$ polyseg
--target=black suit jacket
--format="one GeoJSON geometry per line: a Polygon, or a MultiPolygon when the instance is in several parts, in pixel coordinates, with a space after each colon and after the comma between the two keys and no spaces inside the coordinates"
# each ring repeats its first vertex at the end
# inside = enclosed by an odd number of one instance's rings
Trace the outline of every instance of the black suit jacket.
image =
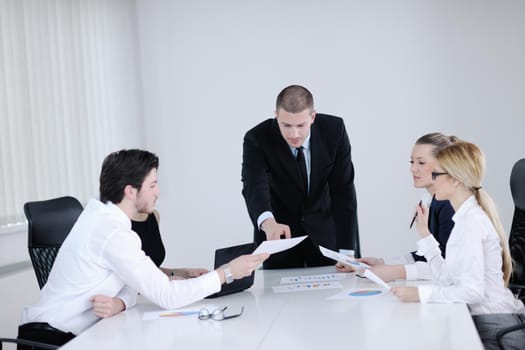
{"type": "Polygon", "coordinates": [[[268,119],[248,131],[244,137],[242,173],[243,188],[242,193],[245,199],[249,215],[254,226],[254,241],[259,244],[265,239],[265,233],[257,228],[257,219],[264,211],[271,211],[277,222],[289,225],[293,237],[307,233],[314,244],[322,245],[331,249],[354,249],[359,257],[359,246],[356,199],[354,184],[354,170],[351,158],[351,148],[343,120],[338,117],[321,114],[317,114],[315,121],[311,126],[310,148],[311,154],[311,165],[309,195],[305,193],[296,161],[289,146],[280,133],[276,119],[268,119]]]}

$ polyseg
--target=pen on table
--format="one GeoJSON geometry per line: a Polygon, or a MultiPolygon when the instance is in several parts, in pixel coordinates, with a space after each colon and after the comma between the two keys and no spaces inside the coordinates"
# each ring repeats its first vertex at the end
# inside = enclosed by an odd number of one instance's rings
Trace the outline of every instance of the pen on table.
{"type": "MultiPolygon", "coordinates": [[[[416,218],[417,218],[417,210],[416,213],[414,215],[409,227],[409,229],[411,229],[414,223],[416,218]]],[[[420,207],[422,203],[422,200],[420,200],[418,204],[420,207]]]]}

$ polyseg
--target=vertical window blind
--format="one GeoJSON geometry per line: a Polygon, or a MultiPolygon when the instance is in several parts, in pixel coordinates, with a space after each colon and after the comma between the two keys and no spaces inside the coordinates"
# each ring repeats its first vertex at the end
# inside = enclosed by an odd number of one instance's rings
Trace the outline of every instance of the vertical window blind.
{"type": "Polygon", "coordinates": [[[138,41],[136,26],[135,3],[131,0],[0,0],[0,229],[24,221],[23,204],[27,201],[47,199],[63,195],[73,195],[83,202],[97,194],[100,166],[103,159],[108,153],[119,149],[143,146],[143,128],[138,41]]]}

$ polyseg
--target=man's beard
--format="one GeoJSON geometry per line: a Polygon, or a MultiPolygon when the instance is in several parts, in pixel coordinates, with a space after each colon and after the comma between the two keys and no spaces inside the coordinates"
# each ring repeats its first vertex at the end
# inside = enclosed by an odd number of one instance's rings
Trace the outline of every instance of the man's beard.
{"type": "Polygon", "coordinates": [[[147,204],[146,202],[137,202],[135,206],[138,213],[149,214],[153,212],[153,208],[150,209],[147,204]]]}

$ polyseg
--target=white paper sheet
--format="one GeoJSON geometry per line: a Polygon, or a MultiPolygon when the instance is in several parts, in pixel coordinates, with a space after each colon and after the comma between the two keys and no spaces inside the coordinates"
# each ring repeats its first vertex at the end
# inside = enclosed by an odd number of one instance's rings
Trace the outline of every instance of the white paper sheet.
{"type": "Polygon", "coordinates": [[[272,254],[280,252],[289,249],[293,247],[305,239],[307,236],[303,236],[287,239],[272,240],[268,241],[263,241],[255,250],[252,254],[256,254],[265,253],[272,254]]]}
{"type": "Polygon", "coordinates": [[[379,277],[374,273],[370,270],[368,269],[366,270],[365,270],[363,275],[372,281],[386,289],[390,291],[391,287],[379,277]]]}
{"type": "Polygon", "coordinates": [[[354,250],[344,249],[339,249],[339,253],[350,257],[354,257],[355,254],[354,250]]]}
{"type": "Polygon", "coordinates": [[[359,300],[363,300],[372,298],[380,296],[388,292],[384,290],[377,288],[352,288],[347,290],[346,290],[327,298],[327,300],[339,300],[346,299],[359,300]]]}
{"type": "Polygon", "coordinates": [[[317,282],[315,283],[305,283],[293,284],[273,286],[272,288],[275,294],[276,293],[298,292],[303,291],[311,291],[327,289],[342,288],[341,282],[317,282]]]}
{"type": "Polygon", "coordinates": [[[353,258],[339,253],[331,250],[322,246],[319,246],[321,253],[325,256],[339,262],[357,269],[365,269],[370,267],[369,265],[364,263],[358,262],[353,258]]]}
{"type": "Polygon", "coordinates": [[[302,276],[282,277],[280,282],[281,284],[296,283],[300,283],[332,281],[341,280],[345,278],[349,274],[345,273],[334,273],[330,274],[324,274],[316,275],[302,276]]]}

